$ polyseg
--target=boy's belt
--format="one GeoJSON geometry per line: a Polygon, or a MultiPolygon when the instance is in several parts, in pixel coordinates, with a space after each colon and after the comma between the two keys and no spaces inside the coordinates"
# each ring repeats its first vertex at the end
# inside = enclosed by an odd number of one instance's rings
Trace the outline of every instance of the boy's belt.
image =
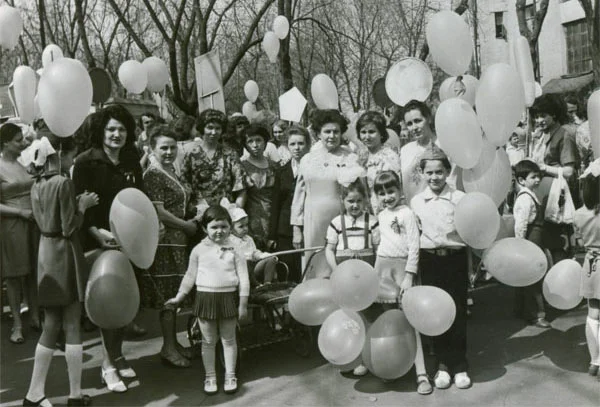
{"type": "Polygon", "coordinates": [[[465,250],[465,246],[460,248],[447,248],[425,249],[420,249],[423,251],[427,253],[439,256],[447,256],[457,254],[465,250]]]}

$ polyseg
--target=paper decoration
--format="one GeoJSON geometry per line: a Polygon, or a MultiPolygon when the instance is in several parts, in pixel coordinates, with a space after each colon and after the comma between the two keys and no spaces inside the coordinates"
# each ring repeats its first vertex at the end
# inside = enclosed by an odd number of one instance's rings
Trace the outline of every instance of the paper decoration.
{"type": "Polygon", "coordinates": [[[302,116],[307,104],[307,100],[298,89],[294,87],[279,97],[279,101],[280,119],[285,121],[300,122],[302,116]]]}

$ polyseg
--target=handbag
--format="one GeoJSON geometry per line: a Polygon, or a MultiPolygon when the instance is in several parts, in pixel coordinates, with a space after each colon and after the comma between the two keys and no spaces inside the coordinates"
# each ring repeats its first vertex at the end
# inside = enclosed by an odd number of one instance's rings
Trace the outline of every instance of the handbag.
{"type": "Polygon", "coordinates": [[[574,205],[568,185],[563,175],[562,167],[558,169],[558,177],[554,179],[550,188],[544,217],[547,221],[558,224],[573,224],[573,220],[575,209],[574,205]]]}

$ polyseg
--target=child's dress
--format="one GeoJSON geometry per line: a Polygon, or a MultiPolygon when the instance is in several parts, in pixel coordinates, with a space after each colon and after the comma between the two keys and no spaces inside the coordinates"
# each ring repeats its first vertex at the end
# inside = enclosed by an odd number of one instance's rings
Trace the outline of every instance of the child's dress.
{"type": "Polygon", "coordinates": [[[346,214],[339,215],[332,220],[327,231],[327,242],[336,245],[336,263],[339,264],[345,260],[356,259],[362,260],[374,266],[375,262],[375,253],[373,245],[378,243],[378,221],[371,216],[366,212],[356,219],[346,214]]]}
{"type": "Polygon", "coordinates": [[[590,299],[600,299],[600,214],[595,214],[594,211],[589,209],[584,206],[576,210],[574,218],[574,226],[576,234],[582,238],[584,246],[587,252],[583,264],[583,272],[581,277],[580,294],[584,297],[590,299]]]}

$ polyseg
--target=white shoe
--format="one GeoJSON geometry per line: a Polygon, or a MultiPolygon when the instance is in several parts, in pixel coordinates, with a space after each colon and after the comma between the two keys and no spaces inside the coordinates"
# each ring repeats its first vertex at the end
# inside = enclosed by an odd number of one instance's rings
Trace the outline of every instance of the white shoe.
{"type": "Polygon", "coordinates": [[[436,374],[434,380],[435,387],[441,389],[446,389],[450,387],[451,383],[451,378],[448,372],[439,370],[436,374]]]}
{"type": "Polygon", "coordinates": [[[237,379],[235,376],[230,376],[225,378],[224,383],[224,392],[228,394],[234,393],[236,392],[238,388],[237,379]]]}
{"type": "Polygon", "coordinates": [[[356,367],[353,371],[353,375],[358,376],[364,376],[368,373],[368,369],[364,365],[360,364],[360,365],[356,367]]]}
{"type": "Polygon", "coordinates": [[[127,392],[128,388],[120,378],[117,372],[117,368],[111,368],[107,369],[101,368],[101,380],[103,385],[104,383],[111,392],[120,393],[127,392]]]}
{"type": "Polygon", "coordinates": [[[207,377],[204,382],[204,392],[209,395],[217,394],[218,390],[217,381],[216,377],[212,376],[213,377],[207,377]]]}
{"type": "Polygon", "coordinates": [[[457,388],[462,389],[467,389],[471,387],[472,383],[471,379],[470,378],[467,373],[468,372],[461,372],[454,375],[454,382],[457,388]]]}

